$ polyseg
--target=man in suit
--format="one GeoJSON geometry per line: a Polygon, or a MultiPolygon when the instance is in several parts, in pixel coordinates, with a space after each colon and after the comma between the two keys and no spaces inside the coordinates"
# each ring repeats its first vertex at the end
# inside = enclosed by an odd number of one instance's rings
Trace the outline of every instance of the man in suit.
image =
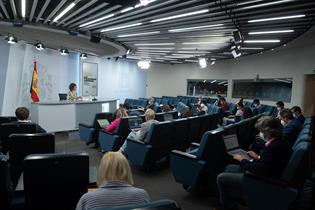
{"type": "Polygon", "coordinates": [[[302,129],[302,125],[298,119],[294,118],[293,113],[288,109],[284,109],[280,112],[279,116],[280,116],[281,123],[284,127],[283,129],[283,133],[284,139],[288,141],[291,146],[293,146],[297,139],[302,129]]]}
{"type": "MultiPolygon", "coordinates": [[[[17,118],[17,122],[12,122],[15,123],[19,124],[26,123],[32,123],[30,119],[29,121],[29,112],[28,108],[24,107],[18,107],[15,112],[16,118],[17,118]]],[[[46,133],[46,129],[45,131],[40,125],[34,123],[36,126],[36,133],[46,133]]]]}
{"type": "Polygon", "coordinates": [[[297,119],[301,124],[302,125],[304,124],[305,118],[302,113],[302,111],[300,107],[299,106],[295,106],[291,108],[291,110],[295,119],[297,119]]]}
{"type": "Polygon", "coordinates": [[[239,162],[239,165],[228,165],[224,172],[218,175],[217,182],[220,198],[221,205],[220,209],[237,209],[237,200],[243,199],[243,172],[248,171],[257,175],[275,179],[279,179],[281,176],[287,164],[292,153],[292,150],[288,142],[282,140],[283,131],[281,123],[273,117],[266,116],[259,119],[256,124],[256,128],[260,131],[260,135],[266,142],[264,151],[261,156],[252,151],[247,152],[249,156],[254,160],[250,161],[239,155],[235,155],[233,158],[239,162]]]}
{"type": "MultiPolygon", "coordinates": [[[[153,110],[151,109],[147,109],[145,113],[145,118],[146,122],[142,123],[141,126],[140,130],[136,131],[130,131],[132,132],[128,135],[127,139],[131,139],[139,141],[145,142],[146,136],[152,124],[156,124],[160,123],[153,118],[155,118],[155,114],[153,110]]],[[[125,142],[120,149],[121,152],[125,151],[125,149],[127,146],[127,141],[125,141],[125,142]]]]}

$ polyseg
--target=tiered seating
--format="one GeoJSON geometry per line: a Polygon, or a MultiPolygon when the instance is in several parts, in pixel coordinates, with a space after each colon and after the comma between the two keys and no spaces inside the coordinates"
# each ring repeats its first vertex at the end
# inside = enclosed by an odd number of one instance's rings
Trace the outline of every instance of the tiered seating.
{"type": "Polygon", "coordinates": [[[79,131],[80,139],[84,141],[87,145],[88,144],[92,142],[96,142],[98,138],[99,131],[101,128],[97,120],[106,119],[110,122],[113,120],[113,113],[97,113],[94,118],[93,123],[93,125],[88,125],[80,123],[79,126],[79,131]]]}
{"type": "Polygon", "coordinates": [[[293,148],[293,153],[282,175],[281,180],[274,180],[261,177],[248,173],[245,174],[244,181],[244,191],[246,202],[250,209],[261,210],[267,209],[276,210],[287,210],[297,198],[301,191],[307,177],[308,178],[311,171],[310,164],[311,160],[309,155],[311,140],[312,138],[313,122],[311,122],[311,118],[307,118],[305,122],[302,130],[293,148]],[[257,196],[259,195],[265,195],[263,196],[257,196]]]}

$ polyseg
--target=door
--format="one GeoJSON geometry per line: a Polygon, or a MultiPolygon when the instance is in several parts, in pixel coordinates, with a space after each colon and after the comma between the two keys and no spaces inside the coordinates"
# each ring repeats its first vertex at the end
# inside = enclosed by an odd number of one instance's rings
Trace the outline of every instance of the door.
{"type": "Polygon", "coordinates": [[[311,116],[315,115],[315,75],[306,75],[305,80],[305,90],[304,107],[304,115],[307,116],[311,116]]]}

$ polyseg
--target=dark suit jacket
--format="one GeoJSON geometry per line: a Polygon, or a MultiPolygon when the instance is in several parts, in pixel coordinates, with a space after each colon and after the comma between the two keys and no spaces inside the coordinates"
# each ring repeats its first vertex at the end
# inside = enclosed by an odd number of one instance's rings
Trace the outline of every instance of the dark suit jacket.
{"type": "Polygon", "coordinates": [[[275,140],[268,145],[264,150],[262,154],[260,159],[256,161],[252,161],[245,160],[245,159],[241,161],[241,167],[246,170],[258,175],[271,178],[278,179],[280,178],[287,164],[292,153],[292,149],[288,143],[287,141],[283,140],[279,139],[281,140],[275,140]]]}
{"type": "Polygon", "coordinates": [[[305,118],[302,114],[300,116],[296,118],[300,123],[302,126],[304,124],[305,118]]]}
{"type": "Polygon", "coordinates": [[[285,126],[284,125],[283,132],[284,139],[288,141],[291,146],[293,146],[297,139],[302,129],[302,126],[299,120],[297,119],[293,119],[292,121],[285,126]]]}
{"type": "Polygon", "coordinates": [[[46,130],[44,129],[39,125],[35,123],[29,122],[23,122],[15,121],[17,122],[12,122],[9,124],[17,124],[15,125],[22,124],[28,124],[26,123],[34,124],[36,127],[36,133],[46,133],[46,130]]]}

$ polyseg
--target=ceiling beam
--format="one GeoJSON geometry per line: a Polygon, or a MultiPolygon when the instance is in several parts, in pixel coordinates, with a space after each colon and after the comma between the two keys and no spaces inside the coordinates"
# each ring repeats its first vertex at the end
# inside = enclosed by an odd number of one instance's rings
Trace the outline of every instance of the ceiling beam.
{"type": "Polygon", "coordinates": [[[7,19],[10,19],[10,17],[5,6],[4,5],[3,1],[1,0],[0,1],[0,6],[2,9],[4,14],[7,19]]]}
{"type": "Polygon", "coordinates": [[[10,3],[14,18],[17,19],[17,12],[14,0],[10,0],[10,3]]]}
{"type": "Polygon", "coordinates": [[[80,8],[73,12],[65,18],[58,23],[57,26],[61,25],[62,24],[66,21],[78,14],[86,9],[98,1],[99,0],[93,0],[91,1],[90,1],[86,4],[80,8]]]}
{"type": "Polygon", "coordinates": [[[67,1],[68,0],[62,0],[48,16],[45,20],[44,23],[45,24],[56,14],[67,1]]]}
{"type": "Polygon", "coordinates": [[[32,21],[34,16],[35,11],[37,6],[38,0],[34,0],[33,3],[31,10],[30,17],[29,16],[29,21],[32,21]]]}
{"type": "Polygon", "coordinates": [[[64,23],[64,27],[68,26],[74,22],[75,22],[95,12],[108,5],[109,4],[105,2],[101,4],[85,13],[84,13],[81,15],[69,21],[65,24],[64,23]]]}
{"type": "Polygon", "coordinates": [[[38,22],[41,18],[46,9],[51,1],[52,0],[46,0],[46,1],[39,13],[36,19],[36,22],[38,22]]]}

